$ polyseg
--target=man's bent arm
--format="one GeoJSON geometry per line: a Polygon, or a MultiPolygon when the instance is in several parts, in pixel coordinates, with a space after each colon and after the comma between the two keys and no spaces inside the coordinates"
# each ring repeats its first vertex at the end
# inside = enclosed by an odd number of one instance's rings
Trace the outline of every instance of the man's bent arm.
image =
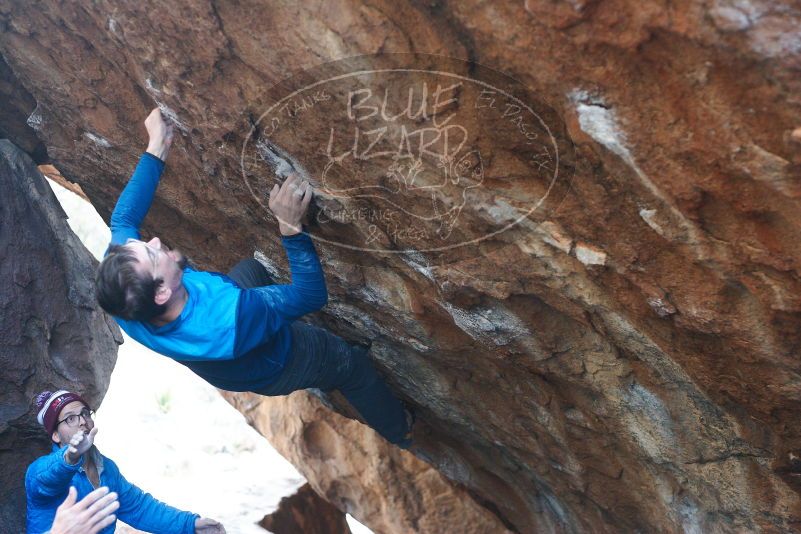
{"type": "Polygon", "coordinates": [[[295,235],[282,237],[282,242],[287,254],[291,277],[291,284],[287,285],[288,298],[281,306],[278,311],[286,321],[291,322],[304,315],[318,310],[327,304],[328,296],[324,273],[317,253],[310,237],[303,232],[295,235]]]}
{"type": "Polygon", "coordinates": [[[146,151],[141,157],[131,178],[121,194],[111,216],[110,226],[112,235],[110,244],[124,244],[127,239],[140,239],[139,229],[151,205],[163,171],[165,162],[146,151]]]}
{"type": "Polygon", "coordinates": [[[82,466],[83,457],[75,464],[68,464],[64,457],[66,446],[34,462],[29,468],[26,477],[26,488],[35,495],[46,497],[58,496],[67,492],[73,478],[82,466]]]}
{"type": "Polygon", "coordinates": [[[282,327],[289,324],[303,315],[319,310],[328,302],[328,295],[324,275],[318,256],[311,238],[303,232],[295,235],[282,237],[282,242],[287,254],[291,276],[292,284],[279,284],[243,290],[240,300],[237,316],[237,337],[234,357],[239,356],[262,343],[282,327]]]}

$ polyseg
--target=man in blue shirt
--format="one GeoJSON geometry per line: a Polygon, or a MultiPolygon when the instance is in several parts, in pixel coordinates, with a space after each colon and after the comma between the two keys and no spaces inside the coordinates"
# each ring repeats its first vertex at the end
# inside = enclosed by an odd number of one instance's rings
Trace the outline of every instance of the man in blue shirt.
{"type": "MultiPolygon", "coordinates": [[[[101,454],[92,444],[97,432],[88,404],[76,393],[63,390],[54,392],[46,391],[37,395],[38,421],[50,435],[53,444],[51,453],[35,460],[28,468],[25,478],[27,505],[27,534],[40,534],[51,530],[59,505],[68,497],[71,487],[75,488],[78,498],[82,498],[101,486],[107,487],[115,495],[99,504],[115,508],[117,517],[137,529],[162,534],[224,534],[225,530],[218,522],[168,506],[129,482],[123,477],[115,463],[101,454]]],[[[109,534],[115,532],[115,519],[99,532],[109,534]]]]}
{"type": "Polygon", "coordinates": [[[340,337],[296,319],[324,307],[328,297],[323,271],[312,241],[302,230],[302,221],[313,195],[313,185],[293,174],[270,192],[269,207],[278,220],[291,274],[291,284],[274,284],[264,268],[253,258],[239,263],[228,276],[193,269],[180,251],[167,249],[156,236],[146,242],[140,239],[139,228],[153,200],[172,140],[172,128],[155,108],[144,122],[150,141],[111,216],[112,242],[97,272],[98,303],[117,320],[124,332],[144,345],[183,364],[216,387],[232,391],[249,391],[267,395],[282,395],[303,388],[338,389],[371,427],[391,442],[405,448],[410,445],[413,416],[393,394],[373,368],[365,347],[351,346],[340,337]]]}

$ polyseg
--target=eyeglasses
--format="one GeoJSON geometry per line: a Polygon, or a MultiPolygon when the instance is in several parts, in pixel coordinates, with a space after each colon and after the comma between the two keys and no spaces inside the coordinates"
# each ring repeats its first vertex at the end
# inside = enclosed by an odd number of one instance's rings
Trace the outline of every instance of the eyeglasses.
{"type": "Polygon", "coordinates": [[[78,414],[72,414],[68,416],[63,420],[59,421],[58,424],[65,423],[70,427],[74,427],[78,425],[79,418],[83,418],[84,422],[87,422],[93,418],[95,411],[85,408],[78,414]]]}

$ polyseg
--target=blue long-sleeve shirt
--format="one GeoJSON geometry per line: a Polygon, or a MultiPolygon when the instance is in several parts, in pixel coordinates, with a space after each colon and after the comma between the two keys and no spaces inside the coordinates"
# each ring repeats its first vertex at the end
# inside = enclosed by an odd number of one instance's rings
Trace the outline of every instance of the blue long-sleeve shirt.
{"type": "MultiPolygon", "coordinates": [[[[54,444],[52,453],[38,458],[27,468],[25,480],[27,507],[27,534],[41,534],[50,530],[58,506],[66,499],[70,486],[75,486],[79,500],[95,489],[83,468],[84,457],[74,466],[65,462],[64,455],[67,445],[60,448],[54,444]]],[[[156,499],[125,479],[113,461],[99,453],[95,447],[86,454],[92,454],[96,465],[101,485],[118,494],[119,507],[116,513],[117,518],[139,530],[169,534],[194,534],[197,514],[176,509],[156,499]]],[[[100,534],[112,534],[115,530],[116,521],[100,532],[100,534]]]]}
{"type": "MultiPolygon", "coordinates": [[[[288,258],[292,283],[242,289],[231,279],[221,274],[184,268],[182,282],[188,293],[188,299],[179,317],[166,325],[156,326],[150,323],[115,318],[123,330],[131,337],[155,351],[179,361],[216,387],[232,391],[259,391],[275,380],[286,365],[292,342],[290,324],[303,315],[320,309],[327,303],[328,295],[323,272],[314,246],[308,235],[301,233],[281,239],[288,258]]],[[[159,159],[145,152],[141,158],[129,182],[123,191],[111,216],[112,244],[123,244],[129,239],[140,239],[139,229],[153,199],[165,163],[159,159]]]]}

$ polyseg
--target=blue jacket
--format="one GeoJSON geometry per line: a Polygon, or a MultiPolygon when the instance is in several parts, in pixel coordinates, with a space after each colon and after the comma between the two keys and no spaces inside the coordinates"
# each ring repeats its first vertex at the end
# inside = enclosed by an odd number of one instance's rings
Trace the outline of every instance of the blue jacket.
{"type": "MultiPolygon", "coordinates": [[[[227,276],[185,268],[182,281],[188,293],[188,300],[178,319],[162,326],[115,318],[120,326],[129,336],[155,351],[182,363],[216,387],[231,391],[259,391],[274,381],[286,365],[292,342],[290,324],[301,316],[322,308],[327,302],[328,296],[323,271],[312,241],[308,235],[302,233],[281,239],[287,254],[292,284],[277,284],[258,288],[242,289],[227,276]]],[[[129,239],[140,239],[139,228],[153,200],[164,166],[163,161],[148,153],[144,153],[119,199],[111,217],[112,244],[123,244],[129,239]]]]}
{"type": "MultiPolygon", "coordinates": [[[[75,466],[67,464],[63,457],[66,446],[60,448],[54,444],[52,453],[38,458],[28,468],[25,478],[27,505],[27,534],[41,534],[50,530],[58,507],[66,498],[70,486],[75,486],[79,500],[95,489],[89,480],[83,468],[83,456],[75,466]]],[[[119,507],[116,514],[119,519],[137,529],[162,534],[195,534],[194,524],[199,515],[176,509],[159,501],[125,479],[114,462],[102,455],[94,447],[86,454],[93,454],[97,468],[101,485],[118,494],[119,507]]],[[[115,531],[115,523],[102,530],[100,534],[109,534],[115,531]]]]}

